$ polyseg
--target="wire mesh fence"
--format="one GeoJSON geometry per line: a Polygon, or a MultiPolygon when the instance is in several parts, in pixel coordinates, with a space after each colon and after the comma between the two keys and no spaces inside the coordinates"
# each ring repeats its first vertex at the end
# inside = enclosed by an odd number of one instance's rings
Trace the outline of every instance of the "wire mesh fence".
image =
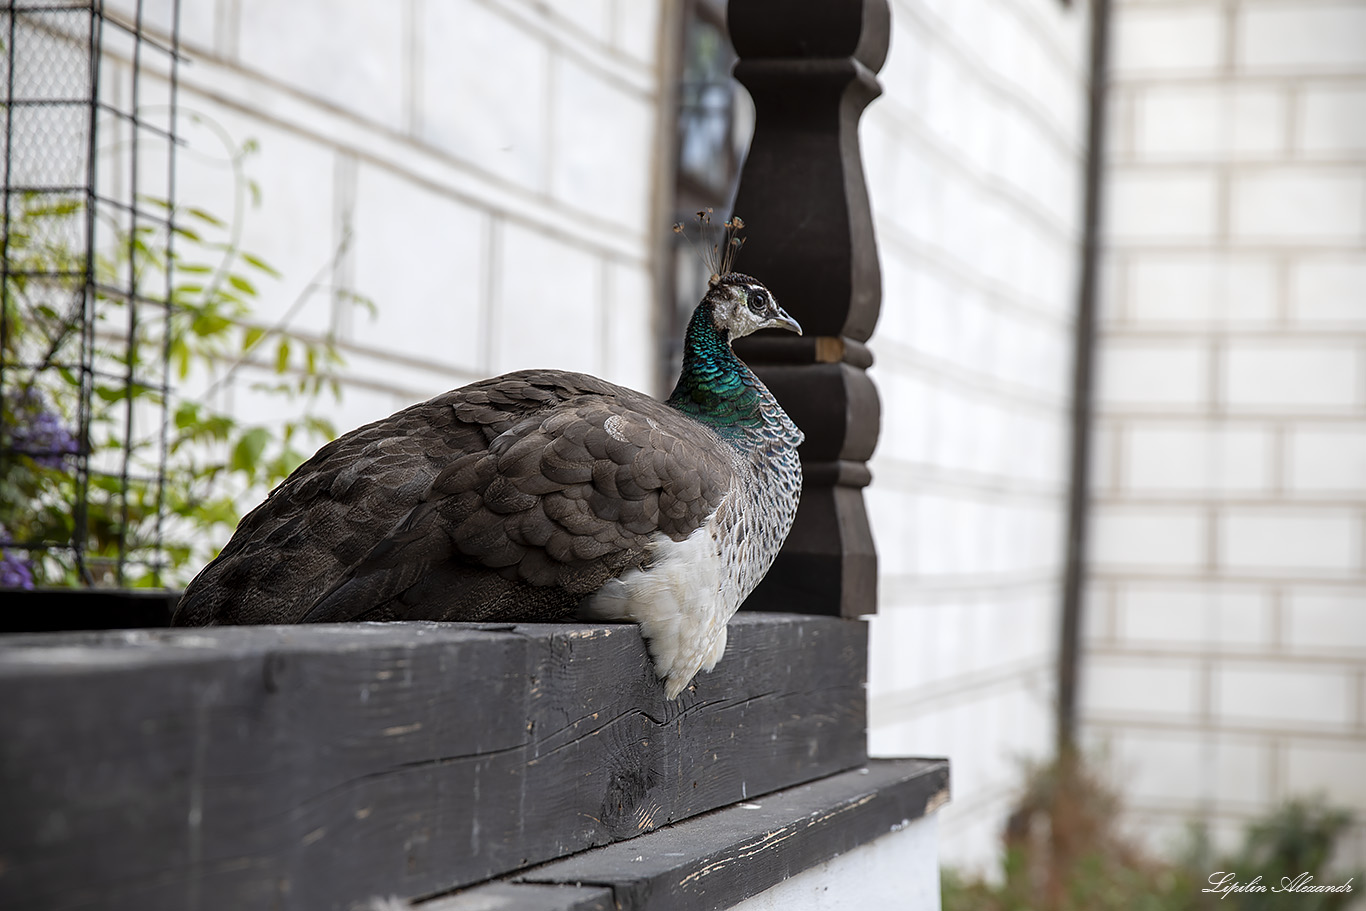
{"type": "Polygon", "coordinates": [[[0,331],[0,587],[160,585],[165,563],[163,531],[173,307],[171,280],[177,229],[174,213],[179,0],[158,2],[159,38],[146,29],[144,1],[33,2],[0,4],[3,226],[0,253],[3,316],[0,331]]]}

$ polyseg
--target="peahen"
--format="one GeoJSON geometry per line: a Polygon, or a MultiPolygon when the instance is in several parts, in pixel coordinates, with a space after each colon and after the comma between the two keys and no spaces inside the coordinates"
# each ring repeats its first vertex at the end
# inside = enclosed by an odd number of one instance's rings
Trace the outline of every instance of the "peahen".
{"type": "Polygon", "coordinates": [[[726,623],[772,564],[793,522],[803,482],[797,448],[804,437],[762,382],[732,351],[731,341],[765,327],[802,331],[758,280],[719,268],[688,324],[681,375],[667,403],[585,374],[529,369],[474,383],[350,432],[321,448],[243,519],[225,549],[189,585],[174,615],[176,626],[418,619],[476,621],[630,620],[639,623],[668,698],[676,698],[700,670],[712,670],[726,648],[726,623]]]}

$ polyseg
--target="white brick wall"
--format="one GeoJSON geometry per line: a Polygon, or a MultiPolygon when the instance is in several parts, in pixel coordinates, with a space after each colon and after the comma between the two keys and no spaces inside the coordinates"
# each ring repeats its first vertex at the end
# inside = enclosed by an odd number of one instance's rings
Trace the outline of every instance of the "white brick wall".
{"type": "Polygon", "coordinates": [[[1214,680],[1213,709],[1228,726],[1261,726],[1275,725],[1289,729],[1316,727],[1337,730],[1352,725],[1355,679],[1340,668],[1324,662],[1291,666],[1268,662],[1226,661],[1214,680]]]}
{"type": "Polygon", "coordinates": [[[420,84],[416,106],[417,135],[421,140],[499,178],[542,193],[547,189],[546,173],[551,152],[549,78],[552,48],[542,36],[497,8],[471,0],[421,4],[421,33],[448,39],[432,43],[420,59],[420,84]],[[459,91],[459,86],[480,86],[480,91],[459,91]],[[500,84],[495,92],[483,88],[496,80],[500,84]],[[492,76],[502,71],[504,78],[492,76]]]}
{"type": "Polygon", "coordinates": [[[1135,322],[1153,326],[1190,328],[1194,324],[1209,324],[1266,326],[1277,316],[1277,265],[1262,258],[1239,258],[1182,252],[1174,254],[1153,254],[1131,262],[1128,268],[1128,315],[1135,322]]]}
{"type": "Polygon", "coordinates": [[[1335,325],[1359,327],[1366,325],[1366,305],[1361,296],[1361,289],[1366,286],[1366,258],[1330,254],[1326,256],[1306,256],[1297,260],[1292,266],[1290,292],[1292,300],[1292,318],[1297,322],[1309,325],[1323,325],[1329,329],[1335,325]]]}
{"type": "Polygon", "coordinates": [[[1128,241],[1176,243],[1207,240],[1217,228],[1218,183],[1212,170],[1200,168],[1129,169],[1117,164],[1108,176],[1109,203],[1106,210],[1107,228],[1112,237],[1128,241]]]}
{"type": "Polygon", "coordinates": [[[1123,23],[1114,31],[1115,69],[1120,74],[1159,74],[1168,76],[1207,73],[1220,66],[1225,58],[1225,29],[1219,4],[1210,0],[1148,9],[1138,5],[1123,11],[1123,23]]]}
{"type": "Polygon", "coordinates": [[[1228,507],[1222,512],[1218,529],[1220,564],[1230,570],[1256,574],[1277,570],[1348,577],[1361,574],[1362,545],[1359,512],[1345,508],[1263,507],[1228,507]]]}
{"type": "Polygon", "coordinates": [[[1134,112],[1138,152],[1147,160],[1210,160],[1230,156],[1257,158],[1282,151],[1286,134],[1284,127],[1290,100],[1286,93],[1266,88],[1216,85],[1198,86],[1177,85],[1169,87],[1157,86],[1137,98],[1134,112]]]}
{"type": "MultiPolygon", "coordinates": [[[[285,275],[280,282],[263,282],[262,321],[273,322],[301,295],[307,300],[290,327],[316,335],[335,332],[348,359],[344,401],[330,409],[343,430],[477,377],[532,364],[582,369],[652,392],[657,354],[653,328],[653,242],[662,216],[652,210],[658,158],[653,154],[664,96],[659,60],[664,20],[658,0],[619,0],[551,5],[531,0],[413,0],[380,14],[371,3],[307,0],[282,6],[257,0],[186,5],[182,34],[195,63],[182,69],[181,102],[188,147],[180,162],[179,198],[225,217],[233,213],[232,185],[217,127],[238,143],[255,138],[261,151],[246,161],[246,171],[260,186],[261,204],[243,212],[242,247],[265,258],[285,275]],[[333,302],[333,284],[372,297],[380,311],[374,319],[333,302]]],[[[155,25],[160,8],[153,3],[147,13],[155,25]]]]}
{"type": "MultiPolygon", "coordinates": [[[[1366,739],[1366,351],[1366,1],[1340,0],[1119,0],[1115,17],[1117,60],[1112,93],[1100,390],[1087,625],[1086,729],[1093,740],[1110,740],[1132,779],[1134,817],[1154,839],[1200,815],[1230,844],[1244,821],[1288,797],[1321,792],[1362,812],[1366,797],[1359,785],[1366,739]]],[[[1366,829],[1359,829],[1343,862],[1362,864],[1366,829]]]]}
{"type": "Polygon", "coordinates": [[[1362,405],[1362,368],[1360,347],[1349,340],[1331,337],[1300,340],[1230,340],[1224,350],[1222,383],[1227,405],[1231,411],[1264,412],[1289,409],[1300,413],[1351,413],[1362,405]]]}
{"type": "Polygon", "coordinates": [[[1017,780],[1016,756],[1045,754],[1051,747],[1053,666],[1065,495],[1065,450],[1075,254],[1078,232],[1086,4],[1035,3],[1030,0],[893,0],[893,38],[880,98],[864,117],[862,135],[884,276],[883,315],[872,342],[883,409],[882,433],[867,497],[879,550],[882,594],[870,637],[870,748],[878,755],[948,755],[954,763],[954,802],[943,812],[943,859],[958,865],[993,860],[1017,780]]]}
{"type": "Polygon", "coordinates": [[[1237,23],[1237,48],[1233,59],[1251,75],[1267,71],[1296,75],[1340,71],[1359,73],[1366,54],[1366,8],[1354,0],[1255,0],[1245,4],[1237,23]]]}
{"type": "Polygon", "coordinates": [[[1301,125],[1299,147],[1306,155],[1330,157],[1343,156],[1359,156],[1366,151],[1366,87],[1358,82],[1341,84],[1330,83],[1306,88],[1301,95],[1301,125]]]}
{"type": "Polygon", "coordinates": [[[1185,662],[1149,658],[1137,659],[1124,656],[1095,656],[1088,659],[1082,684],[1086,691],[1088,704],[1094,712],[1130,719],[1142,718],[1172,721],[1191,719],[1201,710],[1201,686],[1199,670],[1185,662]]]}
{"type": "Polygon", "coordinates": [[[1115,504],[1097,512],[1094,518],[1090,544],[1091,560],[1098,569],[1123,569],[1137,574],[1171,569],[1194,570],[1208,563],[1209,520],[1204,511],[1188,506],[1147,506],[1115,504]]]}
{"type": "Polygon", "coordinates": [[[352,217],[355,251],[351,259],[353,289],[383,305],[374,318],[361,314],[353,318],[351,337],[366,348],[403,353],[436,364],[459,366],[473,373],[486,363],[486,314],[480,298],[488,280],[485,251],[488,216],[479,209],[421,186],[386,169],[363,164],[358,167],[352,217]],[[440,231],[414,231],[408,226],[441,225],[440,231]]]}
{"type": "Polygon", "coordinates": [[[1275,636],[1272,598],[1261,589],[1232,586],[1158,582],[1126,585],[1115,592],[1115,629],[1112,639],[1148,646],[1158,645],[1175,649],[1198,647],[1214,650],[1255,648],[1270,645],[1275,636]]]}
{"type": "Polygon", "coordinates": [[[1366,236],[1366,177],[1356,168],[1335,169],[1320,165],[1258,169],[1232,175],[1231,232],[1239,239],[1279,244],[1290,244],[1312,241],[1360,243],[1366,236]]]}
{"type": "Polygon", "coordinates": [[[1125,485],[1137,497],[1207,492],[1214,495],[1235,496],[1265,491],[1271,486],[1275,439],[1269,428],[1261,427],[1191,425],[1182,423],[1143,422],[1129,430],[1124,439],[1123,476],[1125,485]]]}
{"type": "Polygon", "coordinates": [[[1205,408],[1209,397],[1210,353],[1207,348],[1191,342],[1137,338],[1116,341],[1107,347],[1106,356],[1100,366],[1099,400],[1114,409],[1189,411],[1205,408]]]}

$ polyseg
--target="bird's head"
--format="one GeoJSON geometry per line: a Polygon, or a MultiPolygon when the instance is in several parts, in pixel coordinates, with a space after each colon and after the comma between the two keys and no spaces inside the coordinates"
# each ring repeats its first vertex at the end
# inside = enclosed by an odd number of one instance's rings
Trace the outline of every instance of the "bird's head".
{"type": "Polygon", "coordinates": [[[712,304],[712,318],[718,331],[732,341],[764,328],[781,328],[802,335],[799,323],[783,310],[765,286],[754,278],[740,273],[729,272],[713,277],[705,299],[712,304]]]}

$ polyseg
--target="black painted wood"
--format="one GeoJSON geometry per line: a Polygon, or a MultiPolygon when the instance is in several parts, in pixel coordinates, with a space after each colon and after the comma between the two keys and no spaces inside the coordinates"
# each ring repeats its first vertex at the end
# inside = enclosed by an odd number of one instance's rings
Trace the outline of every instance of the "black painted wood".
{"type": "MultiPolygon", "coordinates": [[[[633,840],[595,849],[535,869],[515,878],[517,883],[557,886],[588,885],[610,887],[618,911],[704,911],[727,908],[802,871],[869,842],[937,809],[949,800],[949,765],[942,759],[872,760],[868,765],[676,824],[633,840]]],[[[418,905],[421,911],[472,911],[484,908],[487,895],[510,895],[505,882],[418,905]]]]}
{"type": "Polygon", "coordinates": [[[170,618],[181,593],[159,590],[125,590],[54,588],[30,591],[14,590],[0,592],[0,633],[125,629],[169,626],[170,618]]]}
{"type": "Polygon", "coordinates": [[[861,491],[871,480],[866,464],[876,445],[880,421],[879,397],[866,371],[872,360],[867,346],[881,307],[880,269],[859,146],[858,121],[865,106],[881,92],[875,74],[885,60],[891,35],[888,0],[729,0],[728,25],[739,58],[734,75],[751,92],[757,123],[733,208],[747,224],[743,269],[761,278],[806,331],[804,337],[740,339],[735,346],[808,436],[801,450],[805,479],[802,501],[792,531],[772,570],[746,602],[746,609],[859,616],[876,610],[877,558],[861,491]]]}
{"type": "Polygon", "coordinates": [[[0,638],[0,804],[0,906],[7,909],[108,908],[345,908],[365,894],[430,895],[629,836],[733,802],[858,765],[864,761],[866,629],[861,623],[819,617],[747,615],[732,620],[727,656],[677,701],[664,700],[635,625],[479,625],[410,623],[22,635],[0,638]]]}

